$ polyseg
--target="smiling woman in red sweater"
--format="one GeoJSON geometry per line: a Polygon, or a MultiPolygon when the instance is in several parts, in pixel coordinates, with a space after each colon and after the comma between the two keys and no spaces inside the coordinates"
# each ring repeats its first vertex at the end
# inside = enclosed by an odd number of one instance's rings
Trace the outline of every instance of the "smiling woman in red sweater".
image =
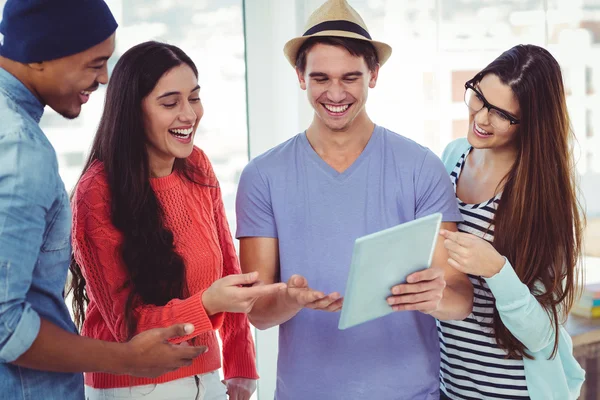
{"type": "Polygon", "coordinates": [[[225,214],[218,182],[206,155],[192,143],[203,109],[200,100],[196,66],[178,47],[147,41],[127,51],[115,66],[108,88],[104,112],[87,162],[73,197],[73,258],[71,267],[76,321],[82,324],[82,335],[105,340],[125,342],[138,332],[179,322],[192,322],[196,328],[193,334],[173,341],[175,345],[188,343],[208,346],[208,351],[184,367],[154,379],[145,379],[101,373],[85,374],[86,397],[90,400],[114,396],[121,398],[168,399],[225,399],[227,391],[231,399],[247,400],[256,388],[255,351],[246,314],[260,296],[280,290],[282,285],[258,285],[256,275],[240,275],[240,269],[225,214]],[[218,373],[221,357],[215,331],[219,330],[223,345],[223,362],[226,387],[220,382],[218,373]]]}

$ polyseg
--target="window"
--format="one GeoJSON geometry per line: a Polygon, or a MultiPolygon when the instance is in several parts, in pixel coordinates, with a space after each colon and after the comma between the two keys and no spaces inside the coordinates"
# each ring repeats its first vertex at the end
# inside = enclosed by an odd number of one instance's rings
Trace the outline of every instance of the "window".
{"type": "MultiPolygon", "coordinates": [[[[106,0],[119,23],[115,52],[109,63],[109,73],[121,54],[134,45],[147,40],[165,41],[181,47],[198,66],[202,101],[205,108],[205,114],[200,124],[194,143],[204,150],[210,158],[222,188],[227,215],[233,228],[235,224],[234,203],[236,186],[242,169],[247,162],[247,132],[243,21],[241,0],[180,0],[172,1],[150,0],[106,0]]],[[[84,157],[80,155],[88,152],[103,109],[105,87],[101,87],[90,98],[77,119],[70,121],[61,117],[47,106],[40,125],[57,151],[61,174],[68,191],[74,186],[83,167],[84,157]]],[[[0,10],[4,7],[5,0],[0,0],[0,10]]]]}

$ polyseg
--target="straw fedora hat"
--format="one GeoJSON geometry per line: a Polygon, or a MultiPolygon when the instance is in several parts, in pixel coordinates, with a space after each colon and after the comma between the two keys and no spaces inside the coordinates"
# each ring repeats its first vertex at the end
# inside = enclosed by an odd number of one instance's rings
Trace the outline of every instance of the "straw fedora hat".
{"type": "Polygon", "coordinates": [[[298,51],[304,42],[310,37],[325,36],[343,37],[363,40],[371,43],[375,48],[378,56],[379,64],[382,65],[388,60],[392,52],[392,48],[387,44],[372,40],[365,23],[359,14],[348,4],[346,0],[328,0],[324,4],[311,14],[306,25],[304,34],[287,42],[284,47],[284,53],[291,65],[295,67],[296,59],[298,51]]]}

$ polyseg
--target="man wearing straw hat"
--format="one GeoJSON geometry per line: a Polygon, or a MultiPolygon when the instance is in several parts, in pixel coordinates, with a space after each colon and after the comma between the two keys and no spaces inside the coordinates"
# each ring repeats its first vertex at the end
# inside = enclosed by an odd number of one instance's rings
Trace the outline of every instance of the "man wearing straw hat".
{"type": "Polygon", "coordinates": [[[456,230],[456,221],[461,221],[453,190],[442,163],[431,151],[372,122],[364,109],[369,89],[376,86],[379,69],[391,55],[390,45],[372,40],[362,19],[345,0],[329,0],[310,16],[304,36],[289,40],[283,51],[296,71],[299,83],[314,110],[314,118],[307,130],[251,161],[242,174],[237,197],[237,210],[242,268],[247,272],[257,270],[264,282],[287,281],[288,289],[257,302],[250,316],[251,322],[261,330],[280,324],[276,399],[437,399],[439,395],[439,350],[435,319],[463,319],[471,312],[472,288],[467,278],[447,265],[448,255],[441,240],[436,246],[432,267],[409,276],[408,283],[394,287],[387,301],[396,313],[344,331],[337,330],[339,316],[331,312],[340,310],[354,242],[358,237],[437,212],[443,213],[443,229],[456,230]]]}

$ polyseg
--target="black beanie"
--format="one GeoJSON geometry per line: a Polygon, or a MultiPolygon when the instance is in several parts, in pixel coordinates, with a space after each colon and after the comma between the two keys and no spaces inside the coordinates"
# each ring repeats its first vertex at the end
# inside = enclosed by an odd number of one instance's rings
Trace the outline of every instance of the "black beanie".
{"type": "Polygon", "coordinates": [[[4,7],[2,19],[0,23],[0,32],[4,37],[3,42],[0,46],[0,56],[22,63],[27,63],[47,61],[64,57],[84,51],[108,39],[115,31],[118,25],[104,0],[8,0],[4,7]]]}

